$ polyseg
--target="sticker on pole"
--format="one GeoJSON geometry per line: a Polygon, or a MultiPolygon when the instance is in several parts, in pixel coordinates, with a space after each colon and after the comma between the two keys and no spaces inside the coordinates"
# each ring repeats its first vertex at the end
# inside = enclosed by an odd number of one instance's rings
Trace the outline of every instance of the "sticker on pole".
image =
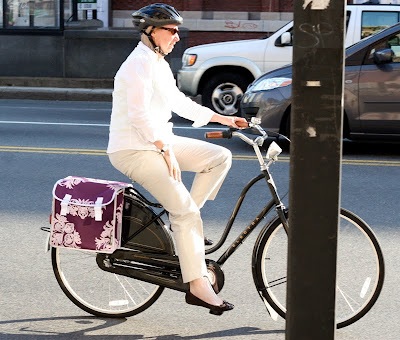
{"type": "Polygon", "coordinates": [[[327,8],[329,6],[330,0],[304,0],[303,9],[306,9],[309,4],[311,3],[311,9],[314,10],[323,10],[327,8]]]}

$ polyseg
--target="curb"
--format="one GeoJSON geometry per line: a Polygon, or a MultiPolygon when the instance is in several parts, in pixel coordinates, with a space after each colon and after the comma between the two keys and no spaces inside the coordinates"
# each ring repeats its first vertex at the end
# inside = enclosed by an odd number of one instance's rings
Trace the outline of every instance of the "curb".
{"type": "MultiPolygon", "coordinates": [[[[13,86],[0,86],[0,99],[19,99],[42,100],[71,101],[95,101],[112,102],[112,95],[113,89],[107,89],[69,88],[39,87],[13,86]]],[[[199,94],[197,97],[189,97],[200,105],[201,103],[201,97],[199,94]]]]}
{"type": "Polygon", "coordinates": [[[8,86],[0,86],[0,99],[21,99],[44,100],[74,101],[112,101],[112,89],[98,89],[76,88],[64,88],[42,87],[30,87],[8,86]]]}

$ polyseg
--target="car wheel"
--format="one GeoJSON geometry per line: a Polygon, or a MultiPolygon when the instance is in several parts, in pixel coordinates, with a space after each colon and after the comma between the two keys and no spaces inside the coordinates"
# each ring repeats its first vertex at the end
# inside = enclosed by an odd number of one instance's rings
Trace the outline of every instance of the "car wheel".
{"type": "Polygon", "coordinates": [[[244,77],[238,74],[230,73],[222,73],[214,76],[207,81],[204,87],[202,95],[202,102],[204,106],[206,106],[220,114],[230,116],[239,115],[240,111],[240,101],[247,87],[250,82],[244,77]]]}
{"type": "Polygon", "coordinates": [[[285,130],[284,135],[288,138],[290,139],[290,124],[291,126],[290,119],[290,111],[289,114],[286,115],[285,122],[285,130]]]}

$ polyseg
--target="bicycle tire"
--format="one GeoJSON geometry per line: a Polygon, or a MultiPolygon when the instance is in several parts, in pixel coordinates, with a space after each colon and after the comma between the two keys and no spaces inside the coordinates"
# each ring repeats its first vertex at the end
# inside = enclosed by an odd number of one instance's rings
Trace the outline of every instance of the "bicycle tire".
{"type": "MultiPolygon", "coordinates": [[[[340,224],[338,233],[337,283],[336,306],[336,318],[337,328],[348,326],[363,317],[372,307],[378,298],[383,286],[385,269],[382,250],[374,233],[368,225],[358,216],[347,210],[340,209],[340,224]]],[[[253,253],[253,277],[257,288],[270,305],[283,319],[286,315],[286,283],[287,261],[287,236],[279,217],[266,225],[256,241],[253,253]]]]}
{"type": "Polygon", "coordinates": [[[117,274],[104,271],[97,265],[95,252],[90,252],[81,250],[60,248],[52,248],[51,256],[53,270],[58,283],[65,294],[74,304],[83,310],[95,316],[113,318],[122,318],[135,315],[149,308],[159,297],[163,291],[164,287],[159,286],[117,274]]]}

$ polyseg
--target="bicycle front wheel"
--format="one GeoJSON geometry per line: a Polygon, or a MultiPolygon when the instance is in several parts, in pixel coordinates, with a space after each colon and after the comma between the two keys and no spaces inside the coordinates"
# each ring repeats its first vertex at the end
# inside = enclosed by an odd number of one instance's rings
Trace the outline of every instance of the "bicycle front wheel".
{"type": "Polygon", "coordinates": [[[158,298],[161,294],[164,288],[153,284],[102,270],[98,265],[96,261],[97,253],[73,249],[59,248],[52,248],[52,264],[55,276],[62,290],[71,301],[80,308],[91,314],[102,317],[128,317],[140,313],[152,305],[158,298]]]}
{"type": "MultiPolygon", "coordinates": [[[[368,225],[354,214],[341,208],[338,235],[336,298],[336,316],[337,328],[348,326],[361,318],[370,310],[376,301],[382,289],[384,278],[384,261],[382,252],[376,237],[368,225]]],[[[286,310],[286,286],[288,239],[280,219],[277,219],[266,231],[255,246],[254,267],[254,278],[257,282],[259,290],[268,302],[281,317],[285,318],[286,310]]]]}

